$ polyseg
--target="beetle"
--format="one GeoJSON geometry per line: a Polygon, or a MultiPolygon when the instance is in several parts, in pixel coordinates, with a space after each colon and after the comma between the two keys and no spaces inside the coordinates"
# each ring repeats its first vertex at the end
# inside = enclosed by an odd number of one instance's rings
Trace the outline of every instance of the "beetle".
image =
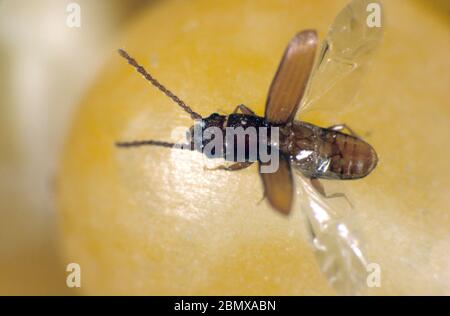
{"type": "MultiPolygon", "coordinates": [[[[294,186],[292,167],[296,169],[309,179],[313,187],[324,197],[347,197],[341,193],[327,195],[319,179],[348,180],[360,179],[371,173],[377,165],[378,159],[376,152],[371,145],[359,137],[345,123],[324,128],[295,119],[299,108],[308,104],[306,93],[315,89],[314,79],[325,73],[338,62],[350,65],[352,71],[368,63],[365,56],[373,51],[379,38],[378,34],[367,28],[363,29],[367,32],[358,45],[341,48],[346,35],[355,38],[355,33],[361,26],[355,25],[350,5],[338,17],[320,51],[317,55],[318,38],[316,30],[304,30],[295,35],[288,44],[269,89],[264,116],[259,116],[246,106],[241,104],[229,115],[214,113],[204,118],[157,80],[123,49],[119,49],[119,54],[147,80],[181,107],[195,122],[188,134],[187,144],[176,144],[168,142],[151,140],[124,142],[116,142],[117,147],[127,148],[148,145],[166,147],[175,147],[203,152],[208,141],[203,137],[199,142],[195,137],[193,131],[197,128],[201,130],[201,137],[207,129],[214,127],[222,131],[223,143],[222,157],[235,163],[215,168],[230,171],[242,170],[257,161],[264,189],[264,194],[271,206],[282,214],[289,214],[293,206],[294,186]],[[267,146],[279,153],[278,169],[274,172],[260,172],[264,165],[259,156],[249,159],[248,154],[243,161],[236,161],[236,157],[225,155],[229,145],[226,139],[226,129],[232,127],[246,129],[253,126],[258,131],[262,128],[278,128],[279,136],[275,144],[269,136],[265,144],[261,144],[258,137],[258,146],[267,146]],[[337,28],[344,22],[349,24],[347,28],[337,28]]],[[[245,139],[245,152],[249,152],[250,141],[245,139]]]]}

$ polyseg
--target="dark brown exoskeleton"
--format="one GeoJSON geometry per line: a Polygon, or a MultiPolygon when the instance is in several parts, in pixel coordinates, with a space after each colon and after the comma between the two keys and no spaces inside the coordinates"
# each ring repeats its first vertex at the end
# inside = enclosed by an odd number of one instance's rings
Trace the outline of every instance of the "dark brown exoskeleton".
{"type": "MultiPolygon", "coordinates": [[[[362,178],[369,174],[377,165],[377,156],[375,150],[367,143],[357,136],[346,125],[339,125],[323,128],[294,119],[303,97],[311,74],[316,56],[317,36],[315,30],[306,30],[297,34],[288,45],[269,90],[264,117],[257,116],[253,111],[243,105],[239,105],[232,114],[226,116],[215,113],[205,118],[193,110],[156,80],[141,66],[122,49],[118,52],[149,81],[174,101],[192,117],[203,130],[213,126],[222,130],[225,138],[225,127],[255,127],[257,131],[261,127],[279,127],[279,142],[275,144],[269,139],[266,144],[257,143],[279,151],[279,168],[273,173],[260,173],[267,198],[272,207],[283,214],[289,214],[292,207],[294,189],[291,166],[299,169],[306,177],[310,178],[315,189],[325,197],[342,196],[338,194],[327,196],[318,179],[338,179],[342,180],[362,178]],[[350,134],[343,133],[342,129],[347,129],[350,134]]],[[[177,144],[150,140],[146,141],[118,142],[118,147],[132,147],[146,145],[152,145],[202,151],[206,143],[202,142],[198,146],[193,136],[194,125],[191,129],[189,143],[181,147],[177,144]]],[[[229,166],[224,166],[217,168],[230,171],[243,169],[255,162],[259,163],[261,171],[262,162],[257,158],[252,160],[246,157],[245,161],[236,162],[229,166]]],[[[329,48],[325,46],[318,58],[323,59],[329,48]]],[[[250,146],[247,138],[244,146],[250,146]]],[[[226,141],[222,150],[226,151],[226,141]]]]}

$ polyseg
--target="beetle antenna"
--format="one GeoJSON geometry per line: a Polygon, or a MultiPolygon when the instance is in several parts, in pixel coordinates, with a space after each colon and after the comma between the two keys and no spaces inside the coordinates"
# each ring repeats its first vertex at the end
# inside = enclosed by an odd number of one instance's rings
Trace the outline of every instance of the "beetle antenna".
{"type": "Polygon", "coordinates": [[[128,63],[134,67],[141,75],[153,85],[161,91],[167,96],[175,102],[186,112],[190,115],[193,120],[202,119],[201,115],[195,112],[183,101],[172,92],[159,82],[151,75],[146,71],[144,67],[138,64],[136,60],[131,57],[126,51],[122,49],[118,49],[119,54],[128,61],[128,63]]]}
{"type": "Polygon", "coordinates": [[[193,150],[193,146],[190,144],[183,144],[166,142],[162,141],[148,140],[142,140],[142,141],[120,142],[116,142],[116,146],[118,147],[127,148],[131,147],[150,146],[157,146],[169,148],[173,148],[187,150],[193,150]]]}

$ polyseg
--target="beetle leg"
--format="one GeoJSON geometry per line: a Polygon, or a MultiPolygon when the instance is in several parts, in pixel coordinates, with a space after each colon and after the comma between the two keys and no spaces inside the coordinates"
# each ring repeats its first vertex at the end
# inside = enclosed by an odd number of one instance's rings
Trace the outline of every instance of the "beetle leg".
{"type": "Polygon", "coordinates": [[[311,184],[318,193],[325,198],[329,199],[330,198],[336,198],[340,197],[341,198],[345,198],[351,208],[353,208],[353,204],[351,202],[344,193],[336,193],[329,195],[326,194],[324,187],[320,181],[316,178],[311,178],[310,180],[311,184]]]}
{"type": "Polygon", "coordinates": [[[358,138],[360,137],[347,125],[345,124],[336,124],[338,125],[333,125],[327,128],[334,131],[342,131],[346,129],[350,134],[351,135],[358,138]]]}
{"type": "Polygon", "coordinates": [[[254,111],[253,111],[245,105],[241,104],[242,105],[238,105],[233,112],[233,114],[238,112],[238,110],[240,110],[242,114],[249,115],[256,115],[254,111]]]}
{"type": "Polygon", "coordinates": [[[255,162],[238,162],[228,166],[226,165],[220,165],[220,166],[208,169],[206,170],[219,170],[232,171],[236,171],[241,170],[247,168],[253,164],[255,162]]]}

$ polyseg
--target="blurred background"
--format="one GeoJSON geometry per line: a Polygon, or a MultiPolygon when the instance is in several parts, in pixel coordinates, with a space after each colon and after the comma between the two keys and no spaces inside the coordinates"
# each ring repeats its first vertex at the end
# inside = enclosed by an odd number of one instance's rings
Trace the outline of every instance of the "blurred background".
{"type": "Polygon", "coordinates": [[[104,57],[112,48],[112,41],[125,27],[128,21],[138,14],[141,9],[152,4],[152,0],[87,0],[75,1],[81,8],[81,28],[67,26],[66,21],[70,13],[66,10],[71,1],[47,0],[30,1],[0,0],[0,290],[0,294],[64,294],[67,290],[65,283],[65,267],[60,263],[55,238],[56,231],[55,214],[51,199],[52,181],[58,156],[74,106],[95,77],[104,57]]]}
{"type": "MultiPolygon", "coordinates": [[[[113,42],[130,21],[136,18],[143,9],[165,0],[77,0],[81,10],[81,28],[67,26],[66,21],[69,14],[66,10],[71,1],[51,0],[2,0],[0,6],[0,295],[17,294],[74,294],[65,284],[66,271],[58,250],[55,211],[52,201],[52,183],[60,151],[75,107],[101,67],[105,57],[114,47],[113,42]]],[[[424,10],[430,10],[436,19],[448,19],[450,28],[450,2],[446,0],[409,0],[419,2],[424,10]]]]}

